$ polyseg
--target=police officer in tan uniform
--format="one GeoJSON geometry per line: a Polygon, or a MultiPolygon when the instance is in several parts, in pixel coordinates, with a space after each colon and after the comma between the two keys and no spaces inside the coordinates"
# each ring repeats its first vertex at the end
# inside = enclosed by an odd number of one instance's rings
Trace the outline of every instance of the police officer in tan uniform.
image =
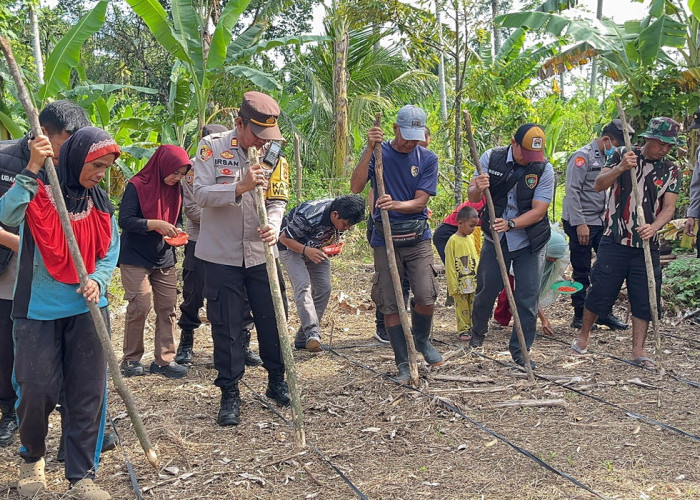
{"type": "Polygon", "coordinates": [[[200,232],[194,256],[205,261],[206,277],[204,295],[207,300],[207,314],[211,323],[214,346],[214,363],[218,373],[215,383],[222,391],[221,404],[216,423],[222,426],[238,425],[241,400],[237,384],[245,372],[242,312],[246,293],[252,310],[260,347],[260,354],[269,379],[266,395],[283,407],[290,404],[273,305],[265,262],[264,245],[270,245],[277,256],[275,245],[288,198],[288,167],[285,161],[280,161],[271,169],[248,163],[247,150],[251,147],[261,148],[269,142],[283,140],[277,122],[281,110],[273,98],[259,92],[248,92],[244,94],[234,130],[210,135],[200,140],[195,161],[194,197],[201,209],[200,232]],[[259,227],[253,191],[258,184],[266,188],[266,205],[269,221],[267,227],[259,227]]]}
{"type": "MultiPolygon", "coordinates": [[[[570,259],[573,269],[572,278],[583,285],[583,289],[572,295],[572,304],[574,312],[571,328],[581,329],[585,295],[590,282],[591,263],[593,250],[597,253],[605,225],[604,216],[606,208],[606,192],[595,192],[593,187],[596,178],[605,164],[608,155],[612,154],[616,147],[624,144],[621,119],[615,119],[604,127],[601,136],[572,154],[568,161],[566,175],[565,197],[563,201],[562,214],[563,227],[569,239],[570,259]]],[[[597,324],[605,325],[614,330],[625,330],[628,326],[611,313],[607,316],[598,318],[597,324]]],[[[635,130],[630,127],[628,131],[632,136],[635,130]]]]}

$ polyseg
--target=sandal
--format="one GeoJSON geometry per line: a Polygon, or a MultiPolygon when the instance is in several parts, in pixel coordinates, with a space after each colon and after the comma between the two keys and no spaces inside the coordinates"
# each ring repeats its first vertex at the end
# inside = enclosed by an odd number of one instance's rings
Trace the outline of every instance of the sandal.
{"type": "Polygon", "coordinates": [[[467,330],[458,334],[458,337],[460,341],[463,341],[468,342],[470,339],[471,338],[471,334],[469,330],[467,330]]]}
{"type": "Polygon", "coordinates": [[[46,481],[44,472],[45,466],[45,461],[43,457],[35,462],[24,462],[20,464],[19,471],[19,478],[17,486],[18,492],[21,497],[32,498],[41,491],[46,488],[46,481]]]}
{"type": "Polygon", "coordinates": [[[84,500],[110,500],[111,498],[110,494],[95,484],[93,480],[88,478],[85,478],[75,483],[68,492],[68,495],[73,498],[84,500]]]}
{"type": "Polygon", "coordinates": [[[580,348],[577,344],[577,340],[574,340],[571,345],[572,352],[573,351],[574,351],[573,355],[583,355],[587,354],[587,348],[580,348]]]}
{"type": "Polygon", "coordinates": [[[657,368],[653,359],[646,357],[639,357],[634,359],[630,360],[630,363],[634,365],[639,367],[653,370],[657,368]]]}

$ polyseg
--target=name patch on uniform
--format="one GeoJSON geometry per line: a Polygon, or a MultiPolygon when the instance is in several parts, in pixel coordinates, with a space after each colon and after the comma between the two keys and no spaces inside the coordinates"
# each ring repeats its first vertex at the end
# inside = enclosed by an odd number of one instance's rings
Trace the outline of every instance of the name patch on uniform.
{"type": "Polygon", "coordinates": [[[580,157],[580,156],[575,158],[575,166],[577,167],[581,167],[585,165],[586,164],[586,160],[584,157],[580,157]]]}
{"type": "Polygon", "coordinates": [[[226,166],[237,167],[238,165],[238,161],[221,159],[219,158],[215,158],[214,161],[214,165],[219,166],[226,166]]]}
{"type": "Polygon", "coordinates": [[[525,182],[527,186],[531,189],[535,188],[538,182],[538,176],[535,174],[529,174],[525,176],[525,182]]]}
{"type": "Polygon", "coordinates": [[[221,157],[226,159],[230,159],[234,158],[234,154],[229,151],[222,151],[220,155],[221,157]]]}
{"type": "Polygon", "coordinates": [[[233,148],[237,148],[238,146],[238,139],[235,137],[231,139],[231,147],[233,148]]]}
{"type": "Polygon", "coordinates": [[[213,153],[212,149],[208,146],[206,145],[202,145],[199,150],[198,154],[201,160],[205,161],[211,158],[213,154],[213,153]]]}
{"type": "Polygon", "coordinates": [[[419,167],[414,165],[414,166],[411,167],[411,174],[414,178],[415,177],[418,175],[419,171],[419,167]]]}

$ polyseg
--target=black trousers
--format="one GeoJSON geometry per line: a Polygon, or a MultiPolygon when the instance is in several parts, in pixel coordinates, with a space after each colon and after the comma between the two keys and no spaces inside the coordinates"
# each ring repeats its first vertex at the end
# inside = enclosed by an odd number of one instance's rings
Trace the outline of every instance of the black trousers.
{"type": "Polygon", "coordinates": [[[12,376],[14,361],[13,328],[13,322],[11,317],[12,307],[12,300],[0,300],[0,403],[7,404],[14,404],[16,399],[16,395],[12,385],[12,376]]]}
{"type": "MultiPolygon", "coordinates": [[[[62,426],[65,440],[65,475],[68,480],[78,480],[85,477],[94,478],[99,461],[104,430],[106,403],[106,361],[90,313],[48,321],[21,319],[15,320],[15,375],[19,390],[19,401],[17,409],[20,439],[23,446],[20,455],[29,459],[38,459],[46,454],[45,440],[48,430],[48,415],[55,409],[62,386],[64,390],[62,426]]],[[[109,326],[109,315],[106,307],[100,311],[109,326]]]]}
{"type": "Polygon", "coordinates": [[[246,296],[249,302],[258,337],[260,356],[263,361],[263,366],[269,371],[276,371],[284,368],[280,347],[279,337],[267,272],[264,264],[248,268],[206,262],[206,282],[204,295],[207,300],[207,313],[211,324],[214,347],[214,363],[218,373],[214,384],[219,387],[229,387],[235,385],[243,376],[245,368],[243,349],[243,316],[246,296]]]}
{"type": "Polygon", "coordinates": [[[183,264],[183,301],[180,306],[181,315],[177,325],[183,330],[194,330],[201,326],[201,322],[199,316],[199,311],[204,303],[205,267],[204,261],[195,257],[196,241],[188,241],[185,248],[185,256],[183,264]]]}
{"type": "Polygon", "coordinates": [[[445,223],[441,223],[441,225],[434,231],[432,239],[434,245],[444,265],[445,263],[445,251],[446,245],[450,237],[457,232],[457,226],[453,226],[445,223]]]}
{"type": "Polygon", "coordinates": [[[590,232],[588,245],[579,245],[575,226],[571,226],[566,220],[562,220],[565,233],[569,236],[570,261],[573,268],[572,278],[583,285],[583,289],[571,296],[572,305],[576,314],[582,314],[587,290],[590,285],[590,279],[592,255],[592,251],[598,252],[598,248],[604,231],[604,226],[588,226],[590,232]]]}

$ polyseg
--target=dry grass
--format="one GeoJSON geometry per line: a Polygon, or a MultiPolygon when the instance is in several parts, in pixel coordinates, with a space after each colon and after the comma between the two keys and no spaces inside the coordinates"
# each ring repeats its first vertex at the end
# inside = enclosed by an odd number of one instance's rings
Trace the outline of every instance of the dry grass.
{"type": "MultiPolygon", "coordinates": [[[[296,352],[307,439],[320,449],[368,498],[403,499],[436,498],[591,498],[590,494],[554,474],[433,401],[332,354],[296,352]]],[[[195,364],[185,380],[173,381],[155,375],[128,380],[163,465],[158,472],[148,467],[115,392],[111,391],[109,408],[146,498],[208,499],[351,498],[355,496],[335,472],[310,450],[295,450],[290,429],[243,386],[242,424],[232,429],[216,426],[219,392],[213,385],[212,346],[208,326],[198,329],[195,340],[195,364]]],[[[620,411],[541,380],[532,385],[514,376],[512,369],[463,353],[454,357],[439,370],[423,371],[423,390],[446,398],[472,418],[608,498],[700,498],[698,442],[633,418],[620,411]],[[512,409],[494,407],[494,403],[517,399],[565,399],[565,407],[512,409]],[[470,383],[435,380],[434,373],[468,377],[489,376],[492,383],[470,383]],[[495,392],[465,392],[469,388],[492,388],[495,392]]],[[[532,354],[540,373],[582,377],[572,385],[625,408],[699,435],[698,389],[597,354],[572,359],[565,344],[539,337],[532,354]],[[659,389],[645,389],[627,381],[636,377],[659,389]]],[[[334,276],[335,291],[325,321],[325,338],[346,355],[385,373],[394,373],[390,347],[371,341],[375,320],[369,297],[371,272],[360,262],[339,261],[334,276]]],[[[666,369],[689,380],[700,380],[700,344],[670,339],[666,340],[666,369]]],[[[121,450],[104,454],[98,480],[117,499],[134,498],[121,450]]],[[[59,422],[52,416],[48,462],[49,491],[38,498],[60,498],[67,488],[61,465],[54,461],[59,422]]],[[[630,332],[595,331],[592,349],[628,358],[631,345],[630,332]]],[[[1,449],[0,454],[6,465],[0,473],[0,498],[19,498],[14,488],[19,460],[14,449],[1,449]]],[[[570,341],[575,333],[567,327],[571,310],[563,298],[548,309],[559,340],[570,341]]],[[[433,333],[437,339],[456,344],[454,310],[439,306],[433,333]]],[[[485,353],[507,362],[507,332],[495,330],[486,338],[485,353]]],[[[244,380],[253,390],[264,394],[266,379],[263,368],[248,369],[244,380]]],[[[117,304],[113,312],[114,350],[121,352],[123,314],[117,304]]],[[[699,327],[684,325],[676,329],[664,325],[664,331],[697,338],[699,327]]],[[[297,323],[295,315],[290,321],[292,333],[297,323]]],[[[454,348],[437,344],[443,353],[454,348]]]]}

